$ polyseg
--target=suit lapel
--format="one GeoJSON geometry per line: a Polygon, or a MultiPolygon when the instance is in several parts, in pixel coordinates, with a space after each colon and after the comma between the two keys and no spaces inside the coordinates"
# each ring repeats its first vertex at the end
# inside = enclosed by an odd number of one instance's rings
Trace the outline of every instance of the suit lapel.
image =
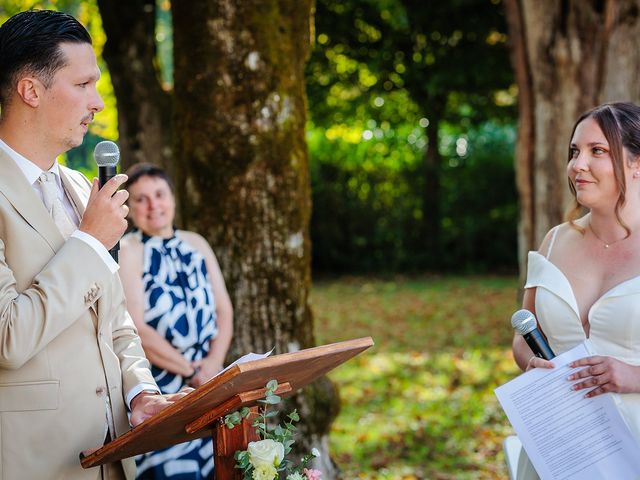
{"type": "Polygon", "coordinates": [[[4,195],[28,224],[45,239],[55,253],[64,245],[64,239],[51,217],[46,210],[43,204],[34,191],[33,186],[29,184],[24,175],[13,159],[0,149],[0,183],[0,193],[4,195]]]}
{"type": "Polygon", "coordinates": [[[79,215],[79,219],[81,222],[89,196],[87,192],[77,187],[62,167],[59,170],[60,176],[63,186],[71,201],[74,205],[79,215]]]}

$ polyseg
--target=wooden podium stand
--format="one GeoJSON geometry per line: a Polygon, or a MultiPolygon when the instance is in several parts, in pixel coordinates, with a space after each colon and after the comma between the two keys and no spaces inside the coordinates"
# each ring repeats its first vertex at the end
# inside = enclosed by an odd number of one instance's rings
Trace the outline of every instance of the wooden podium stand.
{"type": "Polygon", "coordinates": [[[151,418],[87,456],[80,455],[82,467],[88,468],[112,462],[194,439],[213,435],[215,474],[216,478],[225,480],[242,479],[241,471],[235,468],[234,452],[246,448],[249,442],[258,439],[254,429],[246,419],[241,425],[229,430],[221,421],[225,415],[244,406],[254,407],[259,399],[264,397],[266,383],[273,378],[278,382],[277,394],[286,397],[373,345],[371,336],[358,339],[341,342],[274,356],[233,366],[151,418]]]}

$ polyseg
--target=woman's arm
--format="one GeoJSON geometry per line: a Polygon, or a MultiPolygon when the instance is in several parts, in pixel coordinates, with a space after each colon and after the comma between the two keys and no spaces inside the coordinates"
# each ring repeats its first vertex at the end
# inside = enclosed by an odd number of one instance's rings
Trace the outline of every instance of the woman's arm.
{"type": "Polygon", "coordinates": [[[197,386],[207,381],[215,375],[222,369],[226,355],[230,345],[233,331],[233,309],[219,264],[211,248],[204,238],[192,232],[185,232],[185,237],[204,257],[209,276],[216,305],[216,319],[218,330],[216,337],[211,342],[208,356],[200,361],[193,362],[194,367],[199,369],[198,373],[190,384],[197,386]]]}
{"type": "Polygon", "coordinates": [[[128,242],[123,242],[120,252],[120,266],[119,273],[125,294],[128,310],[138,331],[146,356],[152,364],[175,374],[188,377],[194,373],[194,369],[188,361],[163,337],[153,328],[144,322],[144,289],[142,280],[143,256],[143,245],[130,239],[128,242]]]}
{"type": "MultiPolygon", "coordinates": [[[[514,337],[512,343],[512,350],[515,362],[521,370],[526,371],[532,368],[553,368],[554,364],[550,361],[536,357],[531,349],[522,335],[514,332],[514,337]]],[[[522,308],[527,310],[536,315],[535,302],[536,292],[536,288],[526,288],[523,297],[522,308]]],[[[562,226],[558,226],[548,232],[542,242],[539,249],[539,253],[543,255],[547,254],[554,230],[562,226]]],[[[538,328],[546,339],[541,327],[538,322],[538,328]]]]}

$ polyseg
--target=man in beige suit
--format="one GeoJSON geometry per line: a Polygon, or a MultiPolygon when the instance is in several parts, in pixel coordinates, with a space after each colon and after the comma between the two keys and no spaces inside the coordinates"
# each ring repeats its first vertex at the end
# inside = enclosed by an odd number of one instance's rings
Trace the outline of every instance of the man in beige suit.
{"type": "Polygon", "coordinates": [[[129,429],[128,408],[134,426],[177,399],[159,395],[135,329],[126,310],[116,264],[107,253],[126,229],[126,191],[115,192],[127,176],[117,176],[99,190],[96,179],[92,185],[79,173],[57,164],[56,156],[81,143],[94,114],[104,107],[95,85],[100,75],[87,31],[71,16],[51,11],[29,11],[14,16],[0,27],[0,454],[0,480],[133,478],[135,467],[132,460],[84,471],[79,464],[78,453],[122,434],[129,429]]]}

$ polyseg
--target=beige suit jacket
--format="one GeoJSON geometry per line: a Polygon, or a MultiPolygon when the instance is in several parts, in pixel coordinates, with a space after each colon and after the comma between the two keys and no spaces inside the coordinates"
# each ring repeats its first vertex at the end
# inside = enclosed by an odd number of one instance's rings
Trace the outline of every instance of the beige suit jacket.
{"type": "MultiPolygon", "coordinates": [[[[97,253],[84,242],[73,237],[65,241],[33,189],[13,160],[0,149],[0,480],[44,479],[95,479],[108,476],[109,469],[81,469],[78,452],[101,445],[105,437],[107,404],[112,411],[117,437],[129,429],[125,399],[127,392],[141,382],[154,383],[132,320],[126,311],[123,291],[117,274],[112,274],[97,253]]],[[[65,189],[82,215],[89,195],[90,184],[80,173],[61,167],[61,176],[65,189]]],[[[122,463],[127,478],[134,478],[135,466],[131,459],[122,463]]]]}

